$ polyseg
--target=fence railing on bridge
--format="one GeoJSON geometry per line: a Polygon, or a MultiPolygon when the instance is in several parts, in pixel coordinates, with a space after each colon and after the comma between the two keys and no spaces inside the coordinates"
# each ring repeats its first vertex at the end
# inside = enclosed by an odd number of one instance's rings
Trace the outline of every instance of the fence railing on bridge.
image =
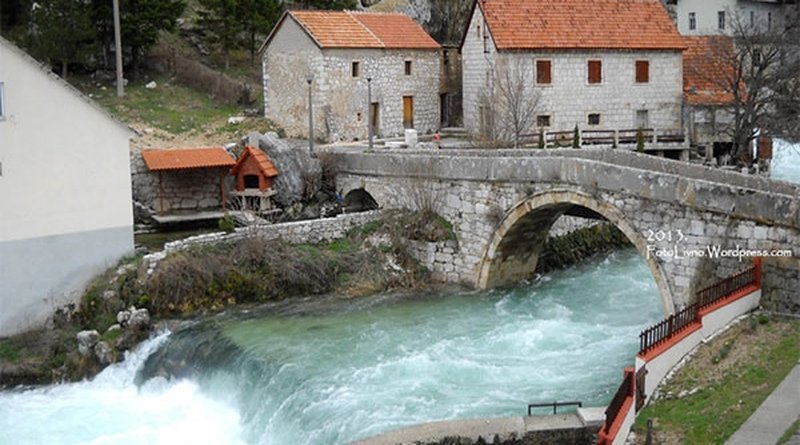
{"type": "Polygon", "coordinates": [[[609,404],[605,412],[605,422],[603,428],[603,432],[608,434],[622,413],[622,408],[627,398],[633,397],[635,384],[634,379],[634,373],[632,369],[626,369],[624,378],[621,384],[617,390],[612,400],[609,404]]]}
{"type": "MultiPolygon", "coordinates": [[[[578,129],[578,142],[580,146],[592,146],[596,145],[621,146],[637,144],[639,129],[612,129],[582,130],[578,129]]],[[[647,144],[658,144],[660,148],[671,145],[682,146],[686,140],[683,132],[679,129],[661,129],[645,128],[641,130],[643,142],[647,144]]],[[[546,147],[571,147],[574,142],[575,133],[573,129],[563,131],[542,131],[541,136],[546,147]]],[[[541,133],[529,133],[521,135],[522,140],[527,143],[538,143],[541,133]]]]}

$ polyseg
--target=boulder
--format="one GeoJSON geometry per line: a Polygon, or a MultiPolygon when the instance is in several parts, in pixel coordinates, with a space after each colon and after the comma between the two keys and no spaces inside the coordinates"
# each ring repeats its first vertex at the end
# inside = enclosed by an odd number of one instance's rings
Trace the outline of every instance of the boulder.
{"type": "Polygon", "coordinates": [[[100,338],[100,333],[96,330],[86,330],[79,332],[76,336],[78,343],[78,349],[79,353],[83,356],[88,356],[91,352],[94,347],[98,342],[100,338]]]}
{"type": "Polygon", "coordinates": [[[243,140],[251,144],[257,140],[259,148],[267,154],[279,173],[272,183],[272,187],[277,193],[272,199],[283,208],[287,207],[302,200],[305,194],[312,196],[320,189],[322,169],[319,161],[311,156],[305,141],[293,141],[281,139],[274,133],[268,133],[263,135],[256,133],[252,133],[243,140]],[[311,190],[306,189],[310,186],[311,190]]]}
{"type": "Polygon", "coordinates": [[[102,341],[97,343],[94,347],[95,356],[99,362],[103,365],[107,365],[113,362],[113,351],[110,345],[106,341],[102,341]]]}
{"type": "Polygon", "coordinates": [[[130,310],[130,317],[128,320],[128,325],[130,328],[141,329],[147,329],[150,324],[150,317],[149,312],[146,308],[136,309],[132,307],[130,310]]]}

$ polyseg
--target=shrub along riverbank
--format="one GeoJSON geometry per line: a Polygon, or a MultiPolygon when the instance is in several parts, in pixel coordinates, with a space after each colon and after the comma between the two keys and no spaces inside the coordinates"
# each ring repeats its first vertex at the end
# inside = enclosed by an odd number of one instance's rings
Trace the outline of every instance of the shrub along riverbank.
{"type": "MultiPolygon", "coordinates": [[[[148,335],[147,330],[120,329],[118,313],[131,307],[147,309],[154,323],[201,317],[233,305],[262,303],[291,297],[335,293],[352,297],[358,297],[396,289],[412,289],[430,285],[428,271],[411,256],[406,246],[408,240],[435,242],[456,239],[451,224],[434,212],[385,211],[382,218],[351,230],[346,237],[332,242],[293,245],[280,240],[266,240],[254,237],[231,243],[196,247],[170,254],[151,272],[141,256],[124,261],[95,280],[87,289],[79,306],[60,310],[53,319],[52,328],[0,340],[0,387],[22,384],[39,384],[81,379],[95,374],[109,362],[121,360],[125,352],[148,335]],[[76,333],[94,329],[99,333],[87,347],[94,348],[98,341],[102,343],[103,354],[77,352],[76,333]]],[[[600,224],[549,241],[542,256],[539,270],[544,271],[565,267],[599,252],[628,245],[625,237],[612,225],[600,224]]]]}

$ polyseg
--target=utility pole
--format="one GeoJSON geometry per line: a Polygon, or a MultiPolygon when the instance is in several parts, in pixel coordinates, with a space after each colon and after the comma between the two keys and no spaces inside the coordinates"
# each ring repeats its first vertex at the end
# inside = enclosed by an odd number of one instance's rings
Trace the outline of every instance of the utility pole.
{"type": "Polygon", "coordinates": [[[368,149],[371,151],[373,148],[373,136],[374,138],[373,131],[374,131],[373,126],[373,120],[374,118],[372,114],[371,89],[371,77],[367,77],[368,87],[368,105],[367,103],[368,111],[368,123],[367,121],[368,127],[368,149]]]}
{"type": "Polygon", "coordinates": [[[312,87],[313,77],[310,73],[306,79],[309,87],[308,92],[308,99],[309,121],[309,153],[313,155],[314,147],[314,133],[313,116],[312,87]]]}
{"type": "Polygon", "coordinates": [[[116,88],[117,96],[120,97],[124,96],[123,73],[121,39],[120,21],[119,4],[119,0],[113,0],[113,18],[114,22],[115,44],[116,68],[116,88]]]}

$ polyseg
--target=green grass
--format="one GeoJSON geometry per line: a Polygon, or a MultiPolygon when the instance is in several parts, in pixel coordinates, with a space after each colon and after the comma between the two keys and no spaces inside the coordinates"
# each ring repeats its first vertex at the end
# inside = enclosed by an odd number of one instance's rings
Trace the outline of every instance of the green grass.
{"type": "Polygon", "coordinates": [[[21,349],[17,345],[10,342],[6,340],[0,340],[0,361],[7,361],[13,363],[17,362],[21,356],[21,349]]]}
{"type": "Polygon", "coordinates": [[[108,330],[101,335],[100,340],[103,341],[107,342],[110,344],[113,342],[122,335],[122,331],[121,329],[117,329],[115,330],[108,330]]]}
{"type": "Polygon", "coordinates": [[[792,424],[781,437],[776,445],[783,445],[787,443],[792,437],[796,432],[800,432],[800,419],[792,424]]]}
{"type": "Polygon", "coordinates": [[[96,101],[124,121],[139,121],[174,134],[179,134],[203,129],[230,116],[240,114],[237,106],[221,104],[208,95],[164,77],[155,78],[158,87],[149,90],[143,86],[150,81],[131,82],[126,88],[125,96],[118,98],[113,88],[102,89],[96,85],[84,86],[84,90],[88,90],[96,101]]]}
{"type": "Polygon", "coordinates": [[[680,443],[691,445],[723,444],[746,420],[788,374],[800,357],[800,329],[793,321],[758,325],[757,330],[765,334],[767,339],[761,339],[742,323],[712,343],[709,353],[699,359],[695,358],[661,389],[662,393],[676,394],[683,390],[696,387],[701,389],[695,394],[681,398],[661,399],[649,405],[638,415],[634,431],[644,436],[647,418],[655,419],[656,431],[667,432],[672,437],[680,437],[680,443]]]}

